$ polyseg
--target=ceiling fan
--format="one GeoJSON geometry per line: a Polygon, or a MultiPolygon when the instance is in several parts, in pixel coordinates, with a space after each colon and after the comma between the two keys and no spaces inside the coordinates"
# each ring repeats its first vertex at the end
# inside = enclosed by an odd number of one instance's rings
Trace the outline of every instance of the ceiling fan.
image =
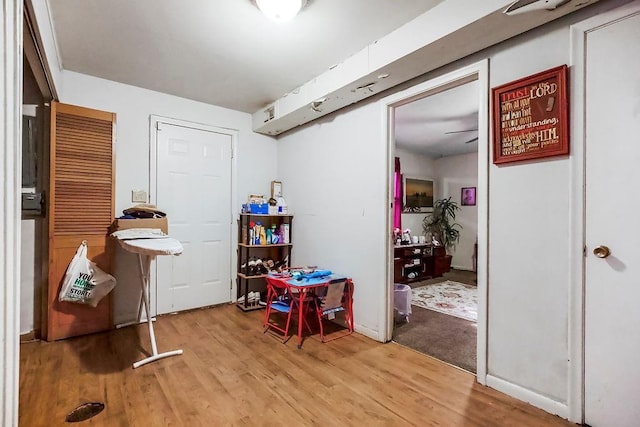
{"type": "MultiPolygon", "coordinates": [[[[445,134],[453,134],[471,132],[477,132],[478,130],[478,128],[473,128],[471,129],[466,129],[462,130],[452,131],[445,132],[445,134]]],[[[472,143],[478,141],[478,136],[475,137],[470,139],[466,141],[464,141],[464,144],[467,144],[472,143]]]]}
{"type": "MultiPolygon", "coordinates": [[[[478,128],[474,128],[472,129],[467,129],[463,130],[451,131],[445,132],[445,134],[453,134],[471,132],[477,132],[478,130],[478,128]]],[[[464,142],[464,144],[467,144],[472,143],[478,141],[478,137],[477,136],[473,138],[472,138],[469,140],[464,142]]]]}
{"type": "Polygon", "coordinates": [[[478,129],[476,128],[472,129],[462,130],[454,131],[450,131],[444,133],[446,134],[453,134],[458,133],[471,132],[478,131],[478,129]]]}

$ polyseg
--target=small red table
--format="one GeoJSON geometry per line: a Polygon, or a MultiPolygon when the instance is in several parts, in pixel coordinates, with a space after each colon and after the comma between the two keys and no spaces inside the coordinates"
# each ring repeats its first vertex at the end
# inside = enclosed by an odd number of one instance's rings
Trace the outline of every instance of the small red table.
{"type": "Polygon", "coordinates": [[[304,319],[304,306],[306,297],[316,292],[316,289],[328,287],[328,285],[336,281],[342,280],[346,280],[347,300],[345,310],[348,310],[347,322],[347,326],[350,332],[353,332],[354,327],[352,306],[353,302],[353,294],[354,288],[353,281],[349,278],[345,276],[336,274],[331,274],[326,276],[317,278],[304,278],[298,279],[291,276],[275,275],[270,276],[276,279],[287,283],[293,291],[297,291],[298,299],[298,349],[301,349],[303,340],[302,332],[304,319]]]}

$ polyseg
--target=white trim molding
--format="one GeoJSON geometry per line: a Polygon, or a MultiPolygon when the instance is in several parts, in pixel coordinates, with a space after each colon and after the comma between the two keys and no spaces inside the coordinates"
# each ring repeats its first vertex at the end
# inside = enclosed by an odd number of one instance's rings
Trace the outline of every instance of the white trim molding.
{"type": "Polygon", "coordinates": [[[2,99],[2,110],[0,160],[0,169],[2,177],[2,191],[0,195],[0,274],[0,366],[0,426],[16,426],[18,422],[19,330],[20,254],[20,230],[21,140],[22,68],[23,1],[3,0],[0,28],[0,38],[4,60],[0,66],[0,99],[2,99]]]}
{"type": "Polygon", "coordinates": [[[571,174],[570,216],[572,225],[570,232],[570,257],[571,261],[568,318],[568,343],[569,365],[567,404],[568,408],[567,419],[578,424],[584,421],[584,316],[585,276],[583,251],[585,246],[585,104],[585,72],[586,38],[588,33],[632,15],[640,14],[640,1],[636,0],[625,5],[575,24],[570,27],[570,48],[571,52],[570,65],[571,74],[569,79],[572,83],[570,104],[572,108],[572,121],[570,131],[572,141],[571,174]]]}
{"type": "MultiPolygon", "coordinates": [[[[227,135],[231,137],[231,216],[229,228],[231,238],[229,250],[231,254],[230,263],[231,278],[230,291],[230,296],[232,301],[234,300],[237,290],[236,280],[233,279],[235,270],[237,263],[237,252],[232,248],[236,248],[238,243],[238,233],[235,232],[236,228],[235,219],[239,216],[237,190],[237,156],[238,150],[239,130],[235,129],[227,128],[201,123],[155,115],[150,115],[149,128],[150,147],[149,156],[149,175],[150,179],[149,186],[149,197],[150,203],[156,203],[157,191],[157,132],[158,127],[161,123],[188,128],[227,135]]],[[[153,295],[157,295],[157,271],[155,265],[151,270],[150,291],[153,295]]],[[[154,298],[155,303],[151,308],[152,315],[156,316],[157,310],[157,298],[154,298]]]]}
{"type": "Polygon", "coordinates": [[[395,108],[432,94],[472,81],[478,80],[478,181],[477,185],[479,190],[477,199],[478,219],[478,248],[477,271],[478,305],[477,340],[477,381],[482,384],[486,384],[487,369],[488,311],[488,280],[489,174],[489,135],[489,60],[485,59],[452,72],[435,78],[385,98],[382,102],[382,112],[383,134],[387,147],[387,163],[388,167],[387,182],[388,204],[386,223],[388,232],[387,237],[387,284],[379,311],[384,317],[380,319],[382,341],[391,341],[393,330],[393,243],[391,235],[393,212],[393,179],[395,150],[393,125],[395,108]]]}
{"type": "Polygon", "coordinates": [[[486,378],[486,385],[494,389],[520,400],[528,403],[545,411],[563,418],[568,418],[568,408],[566,404],[554,400],[541,394],[532,391],[489,374],[486,378]]]}

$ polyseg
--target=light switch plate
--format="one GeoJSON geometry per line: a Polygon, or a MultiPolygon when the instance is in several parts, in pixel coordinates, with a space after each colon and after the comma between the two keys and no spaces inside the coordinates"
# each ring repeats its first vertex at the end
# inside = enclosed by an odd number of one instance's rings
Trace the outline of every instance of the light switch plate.
{"type": "Polygon", "coordinates": [[[147,194],[145,190],[132,190],[132,194],[131,199],[132,202],[141,203],[146,203],[147,201],[147,194]]]}

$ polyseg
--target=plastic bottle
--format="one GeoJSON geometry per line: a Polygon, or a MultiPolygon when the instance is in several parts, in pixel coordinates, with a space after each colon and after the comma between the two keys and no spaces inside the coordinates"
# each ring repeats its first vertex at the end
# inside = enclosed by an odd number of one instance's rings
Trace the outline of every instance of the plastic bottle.
{"type": "Polygon", "coordinates": [[[290,243],[290,228],[289,224],[282,224],[282,231],[283,241],[282,243],[286,244],[290,243]]]}
{"type": "Polygon", "coordinates": [[[254,244],[256,245],[260,245],[260,234],[262,227],[260,222],[257,222],[255,228],[254,234],[255,240],[254,244]]]}
{"type": "Polygon", "coordinates": [[[288,211],[285,199],[281,196],[280,196],[276,198],[277,202],[277,206],[278,214],[285,215],[289,212],[288,211]]]}
{"type": "Polygon", "coordinates": [[[267,243],[265,227],[261,226],[260,227],[259,244],[262,245],[266,245],[267,243]]]}
{"type": "Polygon", "coordinates": [[[272,245],[272,230],[271,228],[267,228],[266,231],[266,244],[270,245],[271,243],[272,245]]]}
{"type": "Polygon", "coordinates": [[[275,223],[271,227],[270,231],[271,233],[271,244],[279,244],[280,242],[275,223]]]}

